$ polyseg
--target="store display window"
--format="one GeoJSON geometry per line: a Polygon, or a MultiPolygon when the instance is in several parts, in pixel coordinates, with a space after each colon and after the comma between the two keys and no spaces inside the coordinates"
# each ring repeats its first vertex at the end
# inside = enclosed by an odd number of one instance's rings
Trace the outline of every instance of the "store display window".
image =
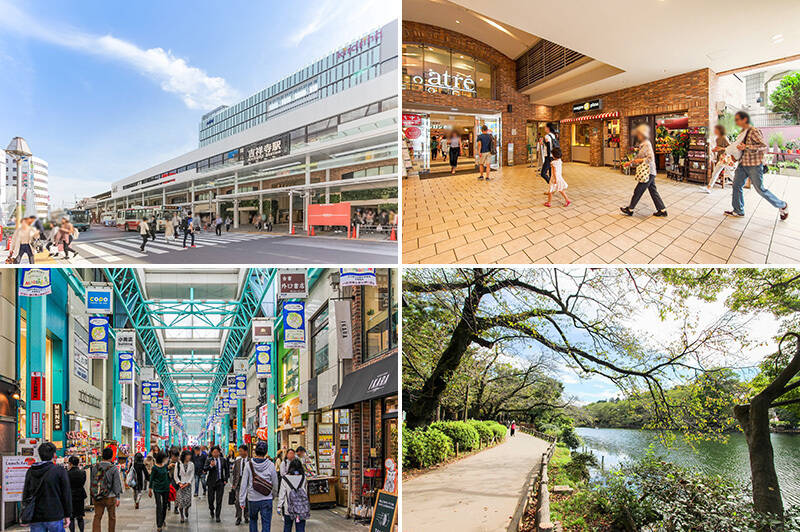
{"type": "Polygon", "coordinates": [[[588,123],[578,123],[573,125],[572,130],[572,146],[590,146],[590,141],[591,125],[588,123]]]}
{"type": "Polygon", "coordinates": [[[311,332],[311,366],[313,376],[317,376],[329,368],[329,311],[327,301],[311,319],[309,324],[311,332]]]}
{"type": "Polygon", "coordinates": [[[365,351],[365,360],[375,356],[397,346],[397,305],[396,288],[394,284],[397,280],[390,269],[376,269],[377,285],[363,287],[362,309],[363,315],[363,332],[365,351]]]}
{"type": "Polygon", "coordinates": [[[493,98],[492,68],[489,64],[462,52],[429,45],[407,43],[403,45],[403,90],[422,90],[427,92],[489,99],[493,98]]]}

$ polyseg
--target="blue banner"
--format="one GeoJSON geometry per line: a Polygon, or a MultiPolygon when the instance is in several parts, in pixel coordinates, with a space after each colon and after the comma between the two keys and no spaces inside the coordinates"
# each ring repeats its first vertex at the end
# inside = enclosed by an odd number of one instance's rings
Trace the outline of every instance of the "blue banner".
{"type": "Polygon", "coordinates": [[[113,288],[109,287],[89,287],[86,291],[86,304],[87,312],[91,314],[113,314],[113,288]]]}
{"type": "Polygon", "coordinates": [[[286,302],[283,306],[284,347],[288,349],[296,348],[301,349],[306,347],[305,305],[305,302],[286,302]]]}
{"type": "Polygon", "coordinates": [[[340,268],[340,287],[353,286],[376,286],[377,282],[375,268],[340,268]]]}
{"type": "Polygon", "coordinates": [[[271,344],[257,344],[255,347],[255,354],[256,374],[257,378],[268,378],[271,374],[271,344]]]}
{"type": "Polygon", "coordinates": [[[134,358],[132,353],[126,352],[122,352],[118,354],[119,360],[119,383],[134,383],[134,358]]]}
{"type": "Polygon", "coordinates": [[[236,375],[235,389],[236,397],[239,399],[246,399],[247,395],[246,385],[247,377],[246,375],[236,375]]]}
{"type": "Polygon", "coordinates": [[[49,268],[22,268],[20,285],[18,291],[18,295],[24,297],[34,297],[46,295],[52,293],[51,281],[49,268]]]}
{"type": "Polygon", "coordinates": [[[93,359],[107,359],[109,351],[109,317],[90,317],[88,330],[89,334],[88,358],[93,359]]]}

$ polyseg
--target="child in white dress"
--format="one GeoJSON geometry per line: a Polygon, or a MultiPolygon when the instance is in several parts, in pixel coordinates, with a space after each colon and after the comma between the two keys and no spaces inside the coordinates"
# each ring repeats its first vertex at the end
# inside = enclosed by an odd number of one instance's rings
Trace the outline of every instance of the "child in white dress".
{"type": "Polygon", "coordinates": [[[543,205],[547,207],[551,207],[551,202],[553,194],[557,192],[561,194],[565,201],[565,207],[570,205],[571,202],[564,191],[569,187],[562,175],[562,153],[560,148],[557,147],[552,150],[551,175],[549,186],[547,202],[543,205]]]}

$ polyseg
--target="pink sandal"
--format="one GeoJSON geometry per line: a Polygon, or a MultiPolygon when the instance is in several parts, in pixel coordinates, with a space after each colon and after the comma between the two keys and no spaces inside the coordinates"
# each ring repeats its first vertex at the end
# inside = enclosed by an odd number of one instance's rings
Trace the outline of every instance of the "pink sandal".
{"type": "Polygon", "coordinates": [[[550,202],[546,202],[545,204],[544,202],[544,206],[549,207],[551,207],[551,203],[550,202]]]}
{"type": "Polygon", "coordinates": [[[567,207],[572,203],[571,201],[567,201],[565,205],[565,207],[567,207]]]}

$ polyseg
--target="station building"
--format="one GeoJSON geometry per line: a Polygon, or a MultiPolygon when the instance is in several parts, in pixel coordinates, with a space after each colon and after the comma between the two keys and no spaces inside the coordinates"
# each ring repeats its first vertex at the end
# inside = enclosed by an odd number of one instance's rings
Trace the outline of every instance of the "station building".
{"type": "Polygon", "coordinates": [[[176,206],[188,209],[199,216],[231,215],[234,227],[248,223],[254,213],[272,217],[275,223],[306,229],[309,204],[349,203],[352,208],[380,208],[397,212],[397,150],[398,111],[397,79],[398,73],[397,40],[398,24],[396,20],[355,39],[280,81],[230,107],[223,106],[204,115],[199,124],[199,148],[114,182],[109,197],[98,201],[97,210],[106,213],[136,206],[176,206]]]}

